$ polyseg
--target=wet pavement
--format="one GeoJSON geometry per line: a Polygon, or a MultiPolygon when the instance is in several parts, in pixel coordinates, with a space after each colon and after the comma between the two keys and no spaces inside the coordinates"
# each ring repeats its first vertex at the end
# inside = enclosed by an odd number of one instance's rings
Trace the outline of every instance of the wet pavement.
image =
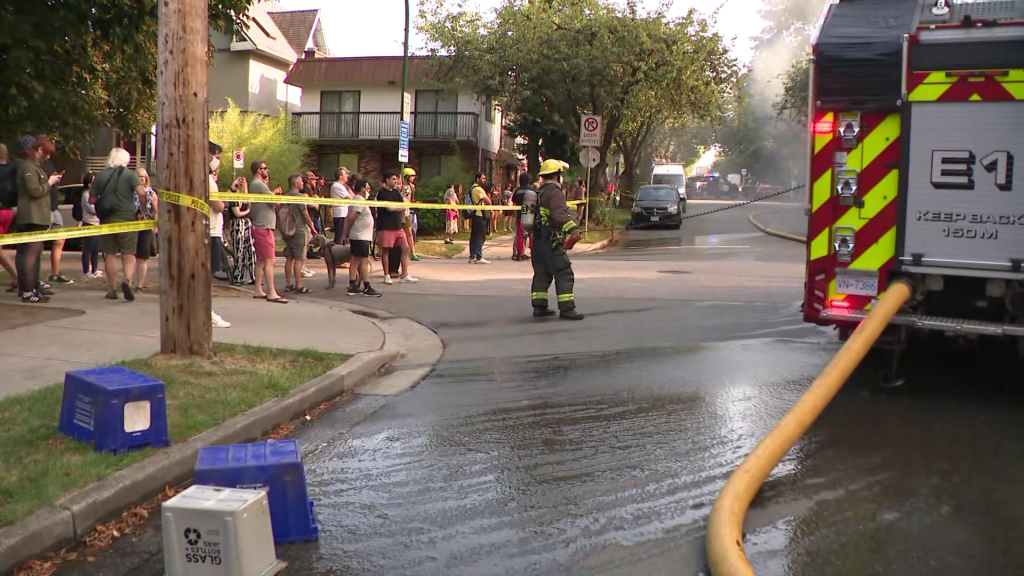
{"type": "MultiPolygon", "coordinates": [[[[289,574],[332,575],[707,574],[703,527],[714,498],[732,470],[804,390],[839,347],[830,331],[802,324],[799,315],[802,245],[753,233],[744,208],[688,221],[682,231],[635,231],[614,251],[577,257],[579,306],[591,316],[580,323],[528,319],[528,282],[514,262],[499,262],[479,274],[487,279],[456,281],[454,263],[420,263],[421,284],[392,286],[380,301],[360,301],[419,321],[437,331],[447,346],[441,362],[419,386],[398,396],[362,396],[297,431],[322,534],[318,543],[277,547],[289,574]],[[628,277],[630,267],[657,291],[653,299],[628,277]],[[768,291],[760,284],[778,280],[768,291]]],[[[801,575],[884,574],[1024,574],[1024,497],[1018,488],[1024,480],[1021,368],[1000,363],[990,349],[956,352],[927,349],[913,359],[907,386],[894,392],[877,389],[884,358],[876,358],[857,374],[771,476],[748,514],[746,548],[758,574],[801,575]]],[[[158,521],[138,535],[121,539],[108,554],[62,568],[59,574],[162,575],[158,521]]]]}

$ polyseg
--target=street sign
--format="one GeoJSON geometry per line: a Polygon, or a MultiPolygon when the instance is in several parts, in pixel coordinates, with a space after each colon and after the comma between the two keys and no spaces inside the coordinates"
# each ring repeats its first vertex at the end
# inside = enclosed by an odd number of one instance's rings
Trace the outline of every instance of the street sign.
{"type": "Polygon", "coordinates": [[[601,116],[593,115],[584,115],[581,120],[580,139],[580,145],[583,147],[600,147],[602,138],[601,123],[601,116]]]}
{"type": "Polygon", "coordinates": [[[411,95],[407,92],[403,92],[403,114],[402,121],[408,124],[411,119],[411,95]]]}
{"type": "Polygon", "coordinates": [[[741,174],[742,176],[746,176],[747,174],[747,169],[741,169],[741,174]]]}
{"type": "Polygon", "coordinates": [[[581,164],[589,168],[593,168],[597,166],[600,161],[600,154],[597,149],[590,147],[586,147],[580,150],[579,159],[581,164]]]}
{"type": "Polygon", "coordinates": [[[409,155],[408,153],[409,147],[410,125],[408,121],[404,120],[400,122],[399,147],[399,162],[408,162],[409,155]]]}
{"type": "Polygon", "coordinates": [[[233,169],[244,169],[244,151],[233,151],[233,169]]]}

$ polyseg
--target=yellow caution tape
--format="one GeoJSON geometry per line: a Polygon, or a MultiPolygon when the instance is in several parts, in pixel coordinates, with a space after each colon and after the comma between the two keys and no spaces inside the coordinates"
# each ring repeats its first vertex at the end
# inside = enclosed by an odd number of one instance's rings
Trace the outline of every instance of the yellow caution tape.
{"type": "MultiPolygon", "coordinates": [[[[336,205],[343,206],[359,206],[426,209],[461,210],[520,211],[522,206],[461,204],[425,203],[412,203],[389,201],[367,200],[351,200],[322,197],[273,195],[257,193],[248,193],[212,192],[209,197],[213,200],[232,202],[302,204],[336,205]]],[[[584,201],[568,201],[568,205],[582,204],[584,201]]]]}
{"type": "MultiPolygon", "coordinates": [[[[211,200],[234,202],[296,204],[350,205],[424,209],[502,211],[521,211],[521,206],[448,204],[434,203],[412,203],[369,200],[348,200],[318,197],[213,192],[209,195],[211,200]]],[[[133,232],[156,229],[158,221],[152,220],[135,221],[69,228],[63,228],[34,232],[25,232],[0,235],[0,246],[34,242],[44,242],[58,239],[79,238],[118,233],[133,232]]],[[[209,204],[196,197],[166,190],[158,190],[158,200],[194,209],[209,217],[210,209],[209,204]]],[[[584,201],[568,201],[569,206],[581,205],[584,201]]]]}
{"type": "Polygon", "coordinates": [[[164,201],[173,204],[183,206],[194,209],[209,217],[210,213],[210,208],[208,204],[202,200],[196,197],[166,190],[160,190],[157,192],[159,201],[164,201]]]}
{"type": "Polygon", "coordinates": [[[157,222],[153,220],[134,221],[106,224],[94,226],[84,226],[72,228],[63,228],[34,232],[24,232],[0,235],[0,242],[2,246],[34,242],[42,242],[59,239],[78,238],[118,233],[137,232],[156,228],[157,222]]]}

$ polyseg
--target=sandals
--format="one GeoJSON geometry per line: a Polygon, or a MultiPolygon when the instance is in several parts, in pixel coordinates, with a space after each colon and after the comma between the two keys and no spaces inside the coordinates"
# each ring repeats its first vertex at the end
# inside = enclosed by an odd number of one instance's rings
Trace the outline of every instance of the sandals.
{"type": "Polygon", "coordinates": [[[286,285],[284,289],[285,292],[295,292],[295,287],[290,285],[286,285]]]}
{"type": "Polygon", "coordinates": [[[275,299],[271,299],[269,296],[264,299],[268,302],[271,303],[286,304],[290,303],[290,301],[284,298],[279,297],[275,299]]]}
{"type": "Polygon", "coordinates": [[[296,290],[293,291],[298,294],[309,294],[312,292],[308,287],[304,286],[303,287],[294,289],[296,290]]]}

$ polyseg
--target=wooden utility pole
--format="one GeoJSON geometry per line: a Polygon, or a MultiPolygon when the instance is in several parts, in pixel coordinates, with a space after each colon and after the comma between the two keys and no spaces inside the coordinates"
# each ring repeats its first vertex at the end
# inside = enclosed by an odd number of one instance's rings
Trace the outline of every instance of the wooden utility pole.
{"type": "MultiPolygon", "coordinates": [[[[159,0],[158,74],[157,172],[166,189],[209,201],[208,172],[208,0],[159,0]]],[[[159,202],[161,353],[208,358],[212,356],[210,242],[208,217],[200,211],[168,202],[159,202]]]]}

